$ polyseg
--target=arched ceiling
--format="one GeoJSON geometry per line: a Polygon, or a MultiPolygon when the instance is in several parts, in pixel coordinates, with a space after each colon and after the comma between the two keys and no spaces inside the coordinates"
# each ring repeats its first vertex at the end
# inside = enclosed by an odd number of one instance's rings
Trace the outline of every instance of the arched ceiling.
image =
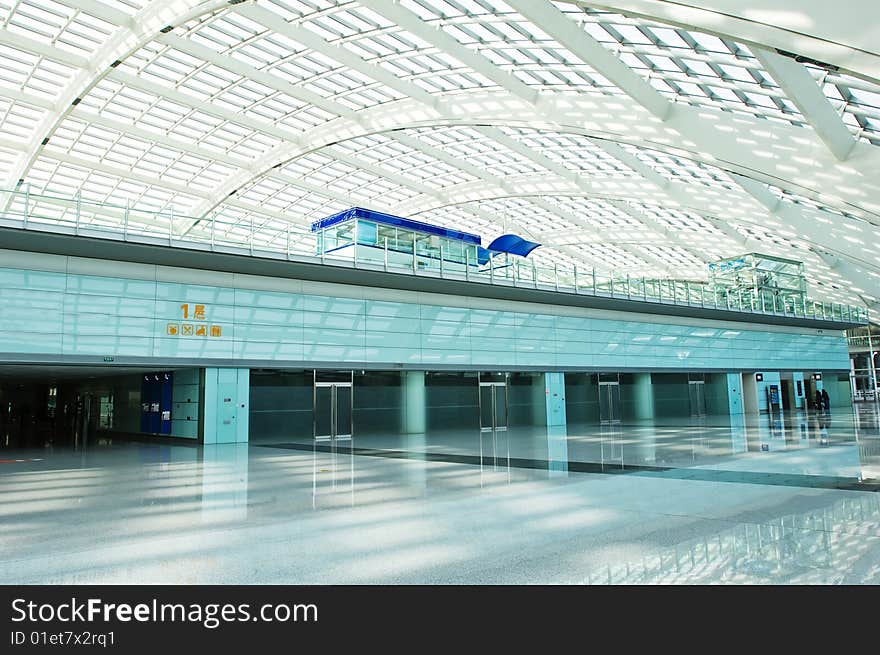
{"type": "Polygon", "coordinates": [[[271,234],[280,227],[297,226],[356,205],[480,233],[487,241],[508,230],[546,244],[532,256],[636,274],[704,278],[708,260],[754,251],[805,261],[814,297],[875,307],[880,297],[880,116],[875,10],[830,13],[816,3],[753,1],[737,15],[729,2],[550,2],[546,0],[247,0],[242,2],[183,0],[1,0],[0,5],[0,170],[2,189],[21,188],[175,212],[178,233],[206,229],[201,218],[217,212],[271,234]]]}
{"type": "Polygon", "coordinates": [[[568,0],[573,4],[641,17],[734,39],[746,44],[780,49],[815,61],[822,62],[870,81],[880,80],[880,23],[875,0],[848,0],[843,4],[817,0],[798,0],[794,3],[777,0],[703,0],[615,0],[591,2],[568,0]]]}

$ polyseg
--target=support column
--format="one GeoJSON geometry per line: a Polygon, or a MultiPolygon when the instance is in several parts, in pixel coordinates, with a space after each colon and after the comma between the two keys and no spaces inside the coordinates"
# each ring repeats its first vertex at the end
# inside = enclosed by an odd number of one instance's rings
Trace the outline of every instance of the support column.
{"type": "Polygon", "coordinates": [[[205,368],[203,372],[201,402],[202,413],[200,431],[203,444],[242,443],[248,442],[249,426],[249,369],[229,368],[205,368]]]}
{"type": "Polygon", "coordinates": [[[792,379],[794,387],[795,405],[795,409],[805,409],[806,405],[805,401],[806,391],[806,387],[804,383],[804,377],[802,372],[792,372],[792,379]]]}
{"type": "Polygon", "coordinates": [[[732,416],[743,415],[745,411],[743,396],[743,384],[742,375],[738,373],[730,373],[726,374],[727,384],[727,391],[729,414],[732,416]]]}
{"type": "Polygon", "coordinates": [[[878,382],[876,368],[874,360],[874,348],[870,323],[868,326],[868,341],[869,349],[868,354],[869,374],[870,378],[869,382],[868,389],[873,392],[875,401],[878,401],[878,391],[880,391],[880,386],[878,386],[878,382]]]}
{"type": "Polygon", "coordinates": [[[206,523],[215,523],[219,521],[242,520],[248,517],[248,494],[249,460],[247,443],[206,445],[202,450],[202,495],[200,504],[202,521],[206,523]]]}
{"type": "Polygon", "coordinates": [[[426,402],[425,371],[402,371],[401,387],[403,396],[401,405],[403,413],[402,422],[404,434],[421,434],[426,432],[426,402]]]}
{"type": "Polygon", "coordinates": [[[758,389],[755,372],[742,373],[741,383],[742,385],[742,401],[743,413],[750,414],[759,414],[758,395],[758,389]]]}
{"type": "Polygon", "coordinates": [[[544,393],[545,418],[547,427],[562,427],[566,426],[565,388],[564,373],[558,372],[549,372],[542,375],[543,381],[542,389],[544,393]]]}
{"type": "Polygon", "coordinates": [[[641,420],[654,418],[655,414],[654,400],[651,375],[650,373],[636,373],[634,376],[634,383],[633,387],[635,410],[635,418],[641,420]]]}

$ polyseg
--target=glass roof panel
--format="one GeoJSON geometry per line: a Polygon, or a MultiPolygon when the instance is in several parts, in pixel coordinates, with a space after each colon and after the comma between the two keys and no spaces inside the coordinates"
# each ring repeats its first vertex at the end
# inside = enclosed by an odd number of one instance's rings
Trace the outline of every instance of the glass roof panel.
{"type": "MultiPolygon", "coordinates": [[[[0,164],[10,185],[22,178],[35,188],[186,213],[217,210],[257,226],[269,242],[287,225],[300,231],[313,219],[358,203],[413,214],[490,237],[509,229],[547,238],[548,245],[535,253],[544,262],[569,261],[636,271],[658,269],[663,261],[692,275],[701,258],[736,252],[741,236],[783,256],[793,254],[825,266],[797,225],[765,212],[722,167],[626,142],[610,150],[584,129],[537,129],[504,125],[433,124],[438,106],[416,91],[476,98],[486,92],[569,100],[605,96],[629,104],[625,91],[551,35],[555,31],[520,15],[503,2],[476,0],[402,0],[399,5],[454,43],[403,24],[350,0],[263,0],[257,6],[291,22],[291,34],[280,34],[262,24],[248,3],[226,6],[153,36],[109,71],[88,72],[89,61],[100,51],[129,37],[127,21],[149,5],[144,0],[122,0],[106,4],[57,0],[21,0],[0,5],[0,28],[10,35],[0,46],[0,164]],[[419,128],[385,132],[399,101],[418,117],[419,128]],[[326,47],[310,50],[294,38],[301,27],[327,41],[326,47]],[[86,89],[75,106],[58,107],[58,100],[76,88],[86,89]],[[359,129],[360,111],[381,119],[379,128],[359,129]],[[356,55],[352,68],[335,58],[336,46],[356,55]],[[466,51],[483,63],[471,67],[466,51]],[[374,71],[391,72],[391,82],[374,71]]],[[[671,102],[695,107],[735,132],[742,118],[763,120],[769,132],[784,123],[815,139],[811,123],[743,43],[652,21],[557,1],[554,5],[671,102]]],[[[867,147],[880,146],[880,85],[830,69],[806,66],[850,133],[867,147]]],[[[864,211],[850,211],[831,193],[769,189],[770,193],[880,265],[876,234],[864,211]]]]}

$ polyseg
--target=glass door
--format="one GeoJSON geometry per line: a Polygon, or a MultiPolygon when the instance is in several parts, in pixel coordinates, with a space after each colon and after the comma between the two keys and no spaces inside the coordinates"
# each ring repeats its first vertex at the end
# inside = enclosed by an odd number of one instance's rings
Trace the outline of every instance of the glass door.
{"type": "Polygon", "coordinates": [[[494,426],[496,431],[506,431],[508,427],[508,388],[506,383],[494,383],[494,426]]]}
{"type": "Polygon", "coordinates": [[[313,402],[313,436],[316,441],[345,440],[351,440],[353,432],[353,373],[349,371],[343,374],[335,373],[325,373],[316,371],[314,379],[313,402]],[[338,379],[347,376],[348,380],[338,379]]]}
{"type": "Polygon", "coordinates": [[[494,387],[493,383],[481,383],[479,385],[480,426],[480,431],[491,431],[494,426],[494,387]]]}
{"type": "Polygon", "coordinates": [[[701,417],[706,415],[705,381],[692,381],[689,381],[689,394],[690,410],[691,416],[701,417]]]}
{"type": "Polygon", "coordinates": [[[334,437],[338,440],[351,440],[353,431],[353,388],[351,383],[334,383],[333,390],[335,396],[333,416],[335,421],[334,437]]]}
{"type": "Polygon", "coordinates": [[[621,419],[620,400],[620,386],[618,381],[599,381],[599,399],[600,423],[620,423],[621,419]]]}
{"type": "Polygon", "coordinates": [[[507,378],[506,374],[481,374],[478,379],[480,426],[480,431],[505,431],[508,427],[508,397],[507,378]]]}

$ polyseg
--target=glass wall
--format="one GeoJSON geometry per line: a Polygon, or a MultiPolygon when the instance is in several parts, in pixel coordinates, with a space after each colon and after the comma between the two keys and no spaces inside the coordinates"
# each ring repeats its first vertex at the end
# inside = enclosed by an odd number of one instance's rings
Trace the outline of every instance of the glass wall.
{"type": "Polygon", "coordinates": [[[599,422],[599,393],[596,375],[588,373],[565,373],[565,382],[566,414],[568,423],[573,425],[582,424],[595,424],[599,422]]]}
{"type": "Polygon", "coordinates": [[[262,370],[254,369],[250,375],[250,412],[249,417],[250,441],[254,443],[311,440],[313,435],[313,372],[309,370],[290,371],[262,370]]]}
{"type": "Polygon", "coordinates": [[[360,437],[375,435],[399,435],[403,428],[403,401],[400,371],[356,371],[354,378],[354,422],[355,436],[360,437]]]}
{"type": "MultiPolygon", "coordinates": [[[[477,245],[458,240],[387,225],[363,219],[358,219],[345,222],[322,229],[317,234],[317,252],[327,254],[335,252],[353,244],[355,240],[355,226],[357,245],[394,253],[415,254],[419,260],[419,268],[439,268],[440,260],[451,263],[477,265],[477,245]]],[[[357,256],[370,260],[369,251],[360,251],[357,256]]]]}
{"type": "Polygon", "coordinates": [[[726,296],[733,296],[738,303],[742,301],[751,305],[754,310],[793,313],[797,310],[803,310],[806,299],[806,279],[803,262],[750,253],[709,263],[710,286],[726,296]]]}
{"type": "Polygon", "coordinates": [[[510,427],[540,425],[546,425],[545,396],[543,374],[539,373],[511,373],[508,379],[509,393],[508,419],[510,427]]]}
{"type": "Polygon", "coordinates": [[[654,399],[655,416],[659,418],[670,417],[688,417],[691,411],[689,394],[688,373],[652,373],[652,387],[654,399]]]}
{"type": "Polygon", "coordinates": [[[477,372],[451,372],[428,372],[425,381],[427,405],[427,431],[438,431],[454,429],[467,429],[480,430],[477,372]]]}
{"type": "Polygon", "coordinates": [[[344,247],[354,244],[354,232],[355,226],[354,222],[345,222],[321,230],[317,235],[317,254],[329,253],[344,247]]]}

